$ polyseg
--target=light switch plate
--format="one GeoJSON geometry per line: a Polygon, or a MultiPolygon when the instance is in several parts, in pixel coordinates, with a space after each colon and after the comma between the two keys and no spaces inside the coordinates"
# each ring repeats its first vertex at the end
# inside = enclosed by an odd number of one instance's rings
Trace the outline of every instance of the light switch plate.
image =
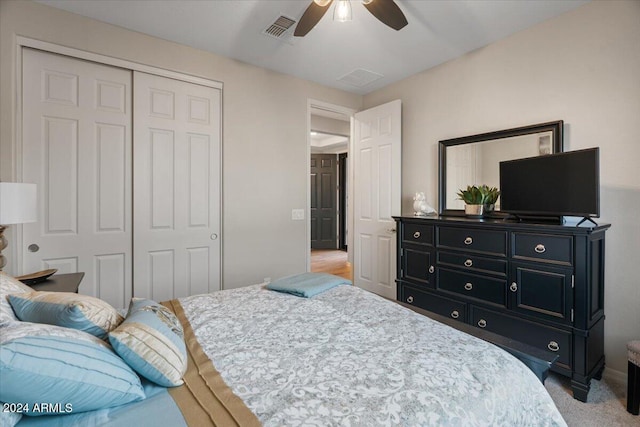
{"type": "Polygon", "coordinates": [[[305,215],[304,214],[304,209],[292,209],[291,214],[292,221],[293,220],[304,220],[305,215]]]}

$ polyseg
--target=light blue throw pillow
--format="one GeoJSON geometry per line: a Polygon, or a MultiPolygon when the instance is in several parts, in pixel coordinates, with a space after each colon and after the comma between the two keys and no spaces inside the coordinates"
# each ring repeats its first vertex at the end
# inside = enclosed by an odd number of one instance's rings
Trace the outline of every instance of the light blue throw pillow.
{"type": "Polygon", "coordinates": [[[117,406],[144,399],[145,395],[139,378],[124,361],[117,356],[104,341],[82,331],[49,325],[20,322],[15,322],[2,328],[0,339],[0,401],[8,403],[30,404],[29,411],[23,411],[23,415],[33,416],[82,412],[117,406]]]}
{"type": "Polygon", "coordinates": [[[22,413],[14,411],[3,402],[0,402],[0,405],[2,405],[2,410],[0,410],[0,426],[5,427],[13,427],[19,422],[22,417],[22,413]]]}
{"type": "Polygon", "coordinates": [[[27,322],[42,323],[80,330],[106,340],[108,332],[116,327],[123,321],[123,317],[110,305],[106,302],[94,297],[75,293],[57,292],[29,292],[31,293],[16,294],[8,296],[9,301],[18,318],[27,322]]]}
{"type": "Polygon", "coordinates": [[[159,385],[167,387],[177,386],[183,384],[182,377],[187,369],[187,355],[182,326],[174,314],[167,308],[151,300],[134,298],[131,302],[126,319],[121,325],[109,333],[109,340],[114,349],[138,374],[159,385]]]}
{"type": "Polygon", "coordinates": [[[340,285],[350,285],[353,283],[349,280],[335,275],[325,273],[308,272],[294,275],[281,278],[267,284],[266,288],[275,291],[292,294],[300,297],[309,298],[340,285]]]}

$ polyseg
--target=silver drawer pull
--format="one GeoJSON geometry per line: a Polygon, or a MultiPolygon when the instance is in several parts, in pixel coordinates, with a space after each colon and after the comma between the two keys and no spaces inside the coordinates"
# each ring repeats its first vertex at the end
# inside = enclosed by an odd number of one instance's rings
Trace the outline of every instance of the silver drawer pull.
{"type": "Polygon", "coordinates": [[[409,304],[413,303],[413,296],[408,296],[406,301],[408,302],[406,303],[411,303],[409,304]]]}
{"type": "Polygon", "coordinates": [[[455,311],[451,312],[451,317],[455,319],[459,318],[459,312],[457,310],[453,310],[455,311]]]}
{"type": "Polygon", "coordinates": [[[546,250],[545,246],[543,244],[539,244],[535,246],[534,250],[536,253],[540,253],[540,254],[545,252],[546,250]]]}
{"type": "Polygon", "coordinates": [[[472,244],[473,240],[471,237],[466,237],[464,241],[465,246],[466,245],[468,245],[472,244]]]}
{"type": "Polygon", "coordinates": [[[487,324],[486,320],[482,319],[480,319],[477,323],[478,326],[482,328],[485,328],[487,324]]]}
{"type": "Polygon", "coordinates": [[[430,274],[434,273],[435,269],[434,270],[434,266],[430,266],[428,270],[428,271],[430,274]]]}
{"type": "Polygon", "coordinates": [[[518,290],[518,286],[516,282],[514,282],[510,285],[510,289],[512,292],[516,292],[518,290]]]}
{"type": "Polygon", "coordinates": [[[414,232],[413,237],[417,239],[421,236],[421,233],[419,231],[415,231],[417,232],[414,232]]]}
{"type": "Polygon", "coordinates": [[[473,265],[473,261],[471,259],[467,259],[466,261],[465,259],[464,265],[467,267],[471,267],[473,265]]]}
{"type": "Polygon", "coordinates": [[[472,290],[473,288],[473,284],[469,282],[468,282],[464,285],[464,289],[468,291],[472,290]]]}
{"type": "Polygon", "coordinates": [[[556,352],[559,350],[559,346],[557,342],[553,341],[550,341],[547,347],[548,347],[549,350],[556,352]]]}

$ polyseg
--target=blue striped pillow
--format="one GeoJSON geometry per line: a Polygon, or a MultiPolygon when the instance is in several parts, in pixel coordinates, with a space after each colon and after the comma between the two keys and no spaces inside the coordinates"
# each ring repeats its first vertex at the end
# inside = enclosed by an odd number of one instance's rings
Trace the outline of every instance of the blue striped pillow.
{"type": "Polygon", "coordinates": [[[151,300],[137,298],[133,298],[126,318],[118,327],[109,333],[109,340],[114,349],[137,373],[155,383],[167,387],[177,386],[183,384],[182,377],[187,369],[187,355],[182,326],[174,314],[167,308],[151,300]]]}
{"type": "Polygon", "coordinates": [[[139,378],[131,368],[111,350],[107,344],[87,333],[77,330],[48,325],[25,322],[15,322],[3,327],[0,339],[0,370],[2,374],[0,385],[0,401],[8,403],[43,403],[52,404],[49,410],[24,413],[34,416],[69,412],[69,408],[74,413],[112,407],[144,399],[145,395],[139,378]]]}
{"type": "Polygon", "coordinates": [[[25,322],[44,323],[63,327],[77,329],[91,334],[106,340],[108,332],[114,328],[123,321],[123,317],[111,306],[106,302],[94,297],[74,293],[37,291],[28,293],[18,294],[8,296],[9,301],[18,318],[25,322]]]}

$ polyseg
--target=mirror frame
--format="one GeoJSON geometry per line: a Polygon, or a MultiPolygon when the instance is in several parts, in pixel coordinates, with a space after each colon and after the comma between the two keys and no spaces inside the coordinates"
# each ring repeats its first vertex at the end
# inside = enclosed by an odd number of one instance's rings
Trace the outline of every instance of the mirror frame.
{"type": "MultiPolygon", "coordinates": [[[[550,131],[552,132],[552,153],[558,153],[563,151],[563,120],[556,121],[515,128],[462,137],[444,140],[439,141],[439,214],[442,216],[464,216],[464,209],[447,209],[446,204],[446,152],[447,147],[459,145],[518,136],[550,131]]],[[[505,216],[498,211],[492,215],[501,216],[505,216]]]]}

